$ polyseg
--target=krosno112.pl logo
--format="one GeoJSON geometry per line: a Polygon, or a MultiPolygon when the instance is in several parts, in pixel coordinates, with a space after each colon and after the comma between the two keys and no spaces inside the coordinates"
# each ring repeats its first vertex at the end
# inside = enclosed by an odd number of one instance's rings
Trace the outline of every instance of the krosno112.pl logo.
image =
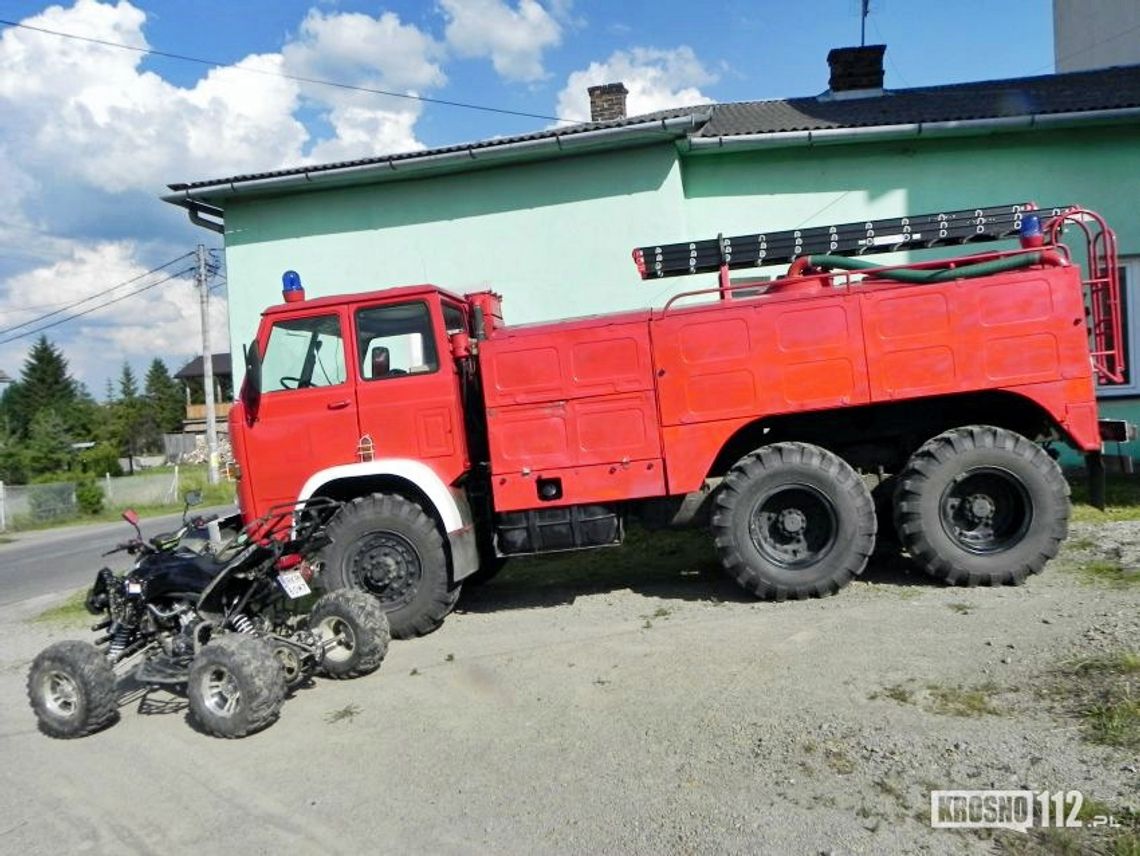
{"type": "Polygon", "coordinates": [[[1100,815],[1087,820],[1081,817],[1083,798],[1081,792],[1073,790],[1056,792],[1021,790],[937,790],[931,792],[931,825],[935,828],[1003,828],[1024,832],[1033,827],[1056,827],[1079,828],[1086,826],[1116,826],[1117,822],[1112,816],[1100,815]]]}

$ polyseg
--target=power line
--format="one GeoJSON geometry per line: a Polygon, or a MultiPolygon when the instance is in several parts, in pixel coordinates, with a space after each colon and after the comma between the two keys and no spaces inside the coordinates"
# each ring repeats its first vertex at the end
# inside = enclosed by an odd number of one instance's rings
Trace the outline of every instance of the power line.
{"type": "Polygon", "coordinates": [[[188,267],[162,279],[106,301],[100,304],[25,332],[0,340],[0,345],[7,344],[79,318],[146,291],[171,280],[194,271],[194,267],[188,267]]]}
{"type": "Polygon", "coordinates": [[[21,323],[0,329],[0,336],[19,329],[39,322],[107,294],[118,289],[132,284],[145,277],[165,269],[188,257],[191,253],[186,253],[153,269],[147,271],[129,279],[62,306],[54,311],[32,318],[21,323]]]}
{"type": "Polygon", "coordinates": [[[287,79],[299,82],[416,101],[431,104],[573,124],[578,124],[578,121],[550,115],[526,112],[399,92],[292,74],[242,66],[186,55],[146,48],[28,25],[23,23],[0,19],[2,25],[137,53],[209,66],[287,79]]]}

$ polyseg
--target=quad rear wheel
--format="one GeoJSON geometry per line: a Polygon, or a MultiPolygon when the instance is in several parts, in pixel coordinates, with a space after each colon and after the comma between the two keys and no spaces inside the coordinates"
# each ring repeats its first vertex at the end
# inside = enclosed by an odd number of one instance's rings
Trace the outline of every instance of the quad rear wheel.
{"type": "Polygon", "coordinates": [[[53,644],[38,655],[31,666],[27,683],[28,696],[42,732],[54,738],[68,739],[85,736],[112,724],[118,717],[115,675],[105,655],[88,642],[65,641],[53,644]]]}
{"type": "Polygon", "coordinates": [[[894,522],[904,547],[927,573],[956,586],[1019,584],[1029,575],[1038,573],[1057,552],[1066,535],[1069,512],[1069,487],[1055,461],[1037,444],[1010,430],[982,425],[955,428],[938,435],[920,447],[898,478],[894,501],[894,522]]]}
{"type": "Polygon", "coordinates": [[[341,679],[353,678],[372,673],[380,666],[387,652],[390,636],[388,620],[376,599],[363,592],[348,589],[331,592],[318,599],[309,617],[309,627],[322,643],[336,642],[327,649],[318,667],[320,673],[330,678],[341,679]]]}
{"type": "Polygon", "coordinates": [[[235,633],[218,636],[200,650],[191,664],[187,687],[191,716],[202,729],[213,736],[228,738],[240,738],[268,727],[278,718],[286,690],[286,680],[283,666],[264,639],[253,635],[235,633]]]}
{"type": "Polygon", "coordinates": [[[805,443],[787,442],[770,445],[747,455],[732,467],[718,491],[711,523],[718,552],[724,568],[741,586],[759,597],[776,600],[829,595],[839,590],[863,570],[874,547],[876,528],[875,507],[863,481],[846,462],[825,449],[805,443]]]}

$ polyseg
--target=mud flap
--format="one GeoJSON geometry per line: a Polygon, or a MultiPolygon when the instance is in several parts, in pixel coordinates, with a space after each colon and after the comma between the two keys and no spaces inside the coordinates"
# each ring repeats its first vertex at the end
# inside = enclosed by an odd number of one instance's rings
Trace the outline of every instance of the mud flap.
{"type": "Polygon", "coordinates": [[[1088,476],[1088,491],[1090,504],[1103,512],[1106,506],[1106,480],[1104,460],[1101,451],[1086,453],[1085,459],[1088,476]]]}

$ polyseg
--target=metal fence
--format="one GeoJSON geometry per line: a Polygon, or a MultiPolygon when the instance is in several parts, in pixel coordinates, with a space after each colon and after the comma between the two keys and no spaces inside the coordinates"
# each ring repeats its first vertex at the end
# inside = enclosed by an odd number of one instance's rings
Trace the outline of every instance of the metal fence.
{"type": "MultiPolygon", "coordinates": [[[[25,526],[70,518],[79,514],[75,482],[59,482],[25,485],[7,485],[0,481],[0,532],[25,526]]],[[[176,466],[174,471],[117,478],[107,476],[97,482],[103,494],[103,507],[116,507],[175,504],[179,496],[180,475],[176,466]]]]}

